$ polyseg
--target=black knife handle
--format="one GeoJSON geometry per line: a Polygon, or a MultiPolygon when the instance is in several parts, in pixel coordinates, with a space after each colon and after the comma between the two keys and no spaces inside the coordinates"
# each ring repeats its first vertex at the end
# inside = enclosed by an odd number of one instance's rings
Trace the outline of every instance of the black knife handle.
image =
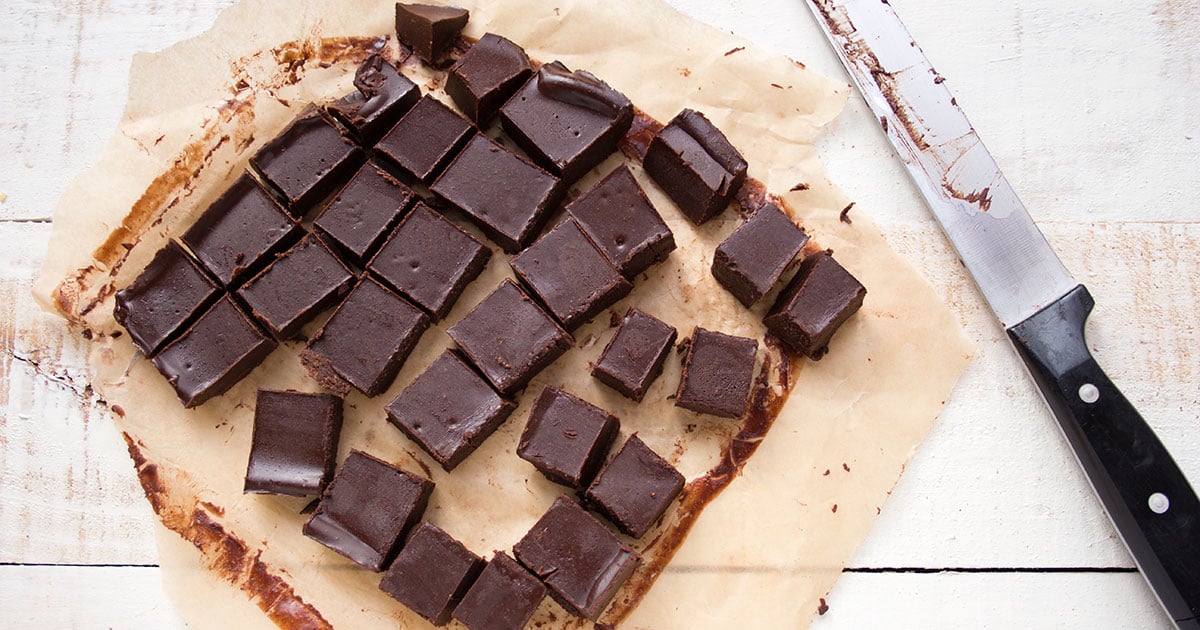
{"type": "Polygon", "coordinates": [[[1082,284],[1031,317],[1007,331],[1037,383],[1096,492],[1147,581],[1172,619],[1182,628],[1200,628],[1200,500],[1154,432],[1093,359],[1085,343],[1084,327],[1095,301],[1082,284]]]}

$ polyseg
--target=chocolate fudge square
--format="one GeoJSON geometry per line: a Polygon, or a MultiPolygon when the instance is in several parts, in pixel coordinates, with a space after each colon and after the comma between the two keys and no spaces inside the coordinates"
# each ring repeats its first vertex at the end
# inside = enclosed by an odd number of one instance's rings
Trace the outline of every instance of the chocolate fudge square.
{"type": "Polygon", "coordinates": [[[562,196],[563,191],[558,178],[537,167],[483,135],[477,133],[431,187],[432,191],[464,213],[508,253],[515,253],[535,236],[562,196]]]}
{"type": "Polygon", "coordinates": [[[632,278],[665,259],[676,247],[673,234],[645,194],[627,165],[621,165],[577,199],[567,206],[566,210],[612,263],[627,278],[632,278]]]}
{"type": "Polygon", "coordinates": [[[576,489],[585,488],[602,464],[619,430],[619,420],[609,412],[555,387],[546,386],[535,401],[517,448],[517,455],[529,462],[551,481],[576,489]]]}
{"type": "Polygon", "coordinates": [[[545,583],[552,597],[572,613],[593,620],[597,619],[641,561],[637,553],[621,542],[611,530],[569,498],[560,496],[522,539],[513,547],[516,559],[545,583]]]}
{"type": "Polygon", "coordinates": [[[794,269],[799,260],[799,254],[809,237],[783,211],[773,204],[766,204],[751,216],[717,247],[711,269],[714,277],[747,308],[758,302],[789,270],[794,269]]]}
{"type": "Polygon", "coordinates": [[[429,327],[429,319],[420,309],[370,278],[364,278],[310,341],[300,357],[311,376],[325,389],[340,396],[345,396],[353,388],[370,397],[380,394],[389,386],[423,333],[429,327]]]}
{"type": "Polygon", "coordinates": [[[757,340],[715,332],[698,327],[693,330],[684,360],[681,379],[676,395],[675,405],[697,412],[730,418],[740,418],[746,411],[754,374],[757,340]]]}
{"type": "Polygon", "coordinates": [[[275,200],[248,175],[241,175],[199,218],[181,237],[181,241],[222,285],[231,286],[246,277],[251,270],[261,267],[260,262],[268,259],[269,255],[281,251],[299,238],[302,232],[301,228],[289,218],[275,200]]]}
{"type": "Polygon", "coordinates": [[[398,39],[410,48],[419,58],[428,63],[435,64],[447,56],[469,19],[469,12],[462,8],[409,3],[396,3],[395,26],[398,39]]]}
{"type": "Polygon", "coordinates": [[[370,263],[371,272],[431,314],[433,320],[438,321],[447,315],[468,284],[479,276],[491,256],[492,251],[466,232],[436,213],[423,203],[419,203],[403,221],[370,263]]]}
{"type": "Polygon", "coordinates": [[[834,333],[861,307],[867,291],[859,281],[826,252],[820,252],[805,259],[789,285],[780,295],[775,304],[764,319],[764,325],[793,351],[815,359],[823,355],[834,333]]]}
{"type": "Polygon", "coordinates": [[[545,597],[546,591],[544,584],[508,555],[497,551],[462,599],[453,610],[452,617],[471,630],[523,630],[545,597]]]}
{"type": "Polygon", "coordinates": [[[381,243],[409,209],[416,196],[410,188],[368,162],[358,171],[317,217],[313,225],[333,245],[354,264],[364,266],[381,243]]]}
{"type": "Polygon", "coordinates": [[[644,536],[680,493],[684,484],[684,477],[668,462],[647,446],[637,435],[633,433],[586,491],[585,500],[614,524],[622,532],[635,538],[644,536]]]}
{"type": "Polygon", "coordinates": [[[486,381],[452,351],[446,351],[436,360],[386,407],[388,419],[429,454],[448,472],[452,470],[500,426],[515,408],[515,404],[499,396],[486,381]]]}
{"type": "Polygon", "coordinates": [[[616,150],[618,142],[631,127],[633,106],[627,97],[586,71],[571,72],[562,63],[554,62],[543,66],[500,108],[500,118],[504,130],[540,165],[568,182],[572,182],[601,162],[616,150]]]}
{"type": "Polygon", "coordinates": [[[323,494],[316,510],[303,529],[304,534],[372,571],[380,571],[390,563],[409,529],[422,518],[434,486],[433,482],[408,472],[358,450],[353,450],[323,494]]]}
{"type": "Polygon", "coordinates": [[[474,133],[474,125],[432,96],[426,95],[382,138],[375,148],[380,155],[424,183],[429,183],[461,148],[474,133]]]}
{"type": "Polygon", "coordinates": [[[278,339],[290,339],[299,336],[303,326],[340,301],[349,291],[356,278],[315,234],[311,234],[281,255],[265,269],[238,290],[237,294],[250,309],[252,314],[278,339]]]}
{"type": "Polygon", "coordinates": [[[485,298],[447,332],[467,357],[499,392],[508,395],[520,390],[539,372],[568,350],[574,343],[573,337],[564,330],[510,279],[505,279],[494,292],[485,298]]]}
{"type": "Polygon", "coordinates": [[[458,107],[467,117],[480,126],[486,126],[504,103],[528,78],[532,72],[530,61],[523,48],[503,37],[492,33],[486,33],[451,67],[445,88],[458,107]]]}
{"type": "Polygon", "coordinates": [[[343,417],[342,399],[330,395],[258,389],[253,434],[244,488],[245,493],[265,493],[298,496],[318,495],[324,490],[333,475],[343,417]]]}
{"type": "Polygon", "coordinates": [[[188,328],[180,337],[163,348],[152,359],[152,363],[171,383],[184,407],[191,408],[225,392],[252,371],[276,347],[276,343],[259,330],[228,296],[224,296],[188,328]]]}
{"type": "Polygon", "coordinates": [[[747,162],[721,132],[702,113],[685,108],[661,130],[650,143],[643,164],[646,171],[677,205],[684,215],[698,226],[722,212],[734,198],[745,180],[747,171],[747,162]]]}
{"type": "Polygon", "coordinates": [[[380,589],[435,625],[442,626],[449,622],[451,611],[471,586],[484,567],[484,561],[441,529],[426,521],[417,526],[382,579],[380,589]]]}
{"type": "Polygon", "coordinates": [[[661,374],[664,362],[677,337],[676,329],[656,318],[634,308],[630,308],[613,337],[606,346],[592,368],[592,376],[630,399],[640,402],[653,382],[661,374]]]}
{"type": "Polygon", "coordinates": [[[556,226],[523,252],[510,260],[511,267],[522,283],[534,292],[568,331],[572,331],[627,295],[632,290],[632,286],[590,240],[574,220],[567,220],[556,226]]]}
{"type": "Polygon", "coordinates": [[[251,165],[264,181],[271,185],[284,202],[293,217],[301,218],[344,184],[363,162],[364,154],[314,108],[310,108],[299,116],[291,125],[261,148],[250,160],[251,165]]]}
{"type": "Polygon", "coordinates": [[[167,340],[208,307],[220,293],[220,288],[188,254],[175,241],[171,241],[158,252],[138,277],[127,287],[117,292],[115,300],[114,319],[129,332],[131,340],[144,356],[152,356],[167,340]]]}
{"type": "Polygon", "coordinates": [[[356,90],[328,106],[327,110],[333,117],[351,130],[364,145],[372,145],[404,115],[420,98],[420,90],[411,80],[399,73],[395,67],[377,54],[371,54],[360,66],[356,73],[354,83],[356,90]]]}

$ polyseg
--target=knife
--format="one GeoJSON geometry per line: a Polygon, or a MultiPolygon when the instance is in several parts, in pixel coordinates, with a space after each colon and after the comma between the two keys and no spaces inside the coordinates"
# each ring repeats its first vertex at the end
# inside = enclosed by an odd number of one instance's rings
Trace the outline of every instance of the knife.
{"type": "Polygon", "coordinates": [[[1162,606],[1179,628],[1200,629],[1200,499],[1151,428],[1096,363],[1085,342],[1084,327],[1095,302],[1086,288],[1075,280],[1054,253],[950,93],[886,0],[808,0],[809,7],[932,211],[1028,369],[1111,520],[1162,606]]]}

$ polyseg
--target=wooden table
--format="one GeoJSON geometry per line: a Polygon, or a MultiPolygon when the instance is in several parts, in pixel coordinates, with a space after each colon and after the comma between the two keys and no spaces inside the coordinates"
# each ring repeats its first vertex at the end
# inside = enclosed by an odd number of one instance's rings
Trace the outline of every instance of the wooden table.
{"type": "MultiPolygon", "coordinates": [[[[1099,302],[1088,337],[1101,362],[1152,424],[1196,486],[1200,486],[1200,440],[1196,410],[1200,374],[1200,198],[1200,107],[1200,5],[1185,0],[1061,2],[1026,0],[893,1],[1068,267],[1089,286],[1099,302]]],[[[6,113],[0,134],[0,341],[0,620],[21,627],[177,627],[183,624],[161,593],[149,508],[136,484],[123,444],[87,382],[81,343],[33,304],[28,291],[52,230],[50,211],[64,184],[95,160],[121,113],[130,58],[139,50],[155,50],[205,29],[228,0],[161,3],[154,0],[8,0],[0,10],[0,107],[6,113]]],[[[1132,565],[1018,362],[857,96],[821,142],[832,177],[881,224],[891,244],[921,269],[959,315],[978,352],[942,417],[914,457],[873,531],[832,593],[817,627],[1166,627],[1168,623],[1132,565]]],[[[846,78],[801,2],[673,0],[682,10],[840,79],[846,78]]]]}

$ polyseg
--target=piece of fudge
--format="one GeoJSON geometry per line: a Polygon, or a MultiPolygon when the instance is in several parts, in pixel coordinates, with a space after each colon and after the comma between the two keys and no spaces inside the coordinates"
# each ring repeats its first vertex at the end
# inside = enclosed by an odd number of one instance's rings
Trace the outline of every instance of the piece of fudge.
{"type": "Polygon", "coordinates": [[[460,110],[471,120],[482,127],[486,127],[500,108],[528,78],[532,72],[530,61],[523,48],[503,37],[492,33],[486,33],[450,68],[445,88],[460,110]]]}
{"type": "Polygon", "coordinates": [[[356,279],[352,272],[342,263],[316,235],[310,234],[278,258],[238,290],[237,294],[250,309],[252,314],[278,339],[285,340],[300,336],[301,328],[320,314],[338,303],[350,290],[356,279]]]}
{"type": "Polygon", "coordinates": [[[449,53],[469,19],[469,12],[462,8],[411,3],[397,3],[395,10],[395,26],[398,40],[408,46],[419,58],[428,63],[439,64],[449,53]]]}
{"type": "Polygon", "coordinates": [[[251,158],[250,163],[262,180],[270,185],[293,217],[298,219],[303,217],[342,186],[364,161],[365,155],[315,108],[309,108],[276,137],[267,143],[251,158]]]}
{"type": "Polygon", "coordinates": [[[765,326],[793,351],[817,359],[824,353],[833,335],[861,306],[867,291],[859,281],[826,252],[818,252],[805,259],[789,285],[780,294],[775,304],[764,319],[765,326]]]}
{"type": "Polygon", "coordinates": [[[754,374],[755,362],[758,340],[714,332],[696,326],[691,336],[683,364],[682,374],[675,401],[676,405],[696,412],[731,418],[739,418],[745,413],[749,400],[754,374]]]}
{"type": "Polygon", "coordinates": [[[717,247],[711,268],[713,276],[747,308],[755,304],[780,281],[787,272],[795,268],[799,261],[798,256],[809,237],[785,213],[773,204],[767,204],[753,214],[717,247]]]}
{"type": "Polygon", "coordinates": [[[354,79],[355,91],[327,106],[327,110],[333,117],[352,131],[363,145],[373,145],[420,99],[420,90],[416,84],[402,74],[390,63],[377,54],[371,54],[358,68],[354,79]]]}
{"type": "Polygon", "coordinates": [[[653,382],[661,374],[665,360],[677,337],[677,330],[657,318],[631,307],[620,323],[616,332],[592,367],[592,375],[599,380],[628,398],[640,402],[653,382]]]}
{"type": "Polygon", "coordinates": [[[343,417],[342,399],[330,395],[258,389],[251,446],[244,486],[245,493],[263,493],[299,496],[320,495],[333,475],[343,417]]]}
{"type": "Polygon", "coordinates": [[[544,584],[507,554],[497,551],[462,599],[453,610],[452,617],[471,630],[522,630],[530,620],[547,593],[544,584]]]}
{"type": "Polygon", "coordinates": [[[313,225],[339,253],[355,266],[364,267],[382,242],[409,210],[417,197],[409,187],[378,168],[373,162],[367,162],[347,183],[313,221],[313,225]]]}
{"type": "Polygon", "coordinates": [[[375,149],[385,160],[398,167],[405,173],[427,184],[435,178],[475,133],[475,128],[470,122],[434,97],[425,94],[376,145],[375,149]]]}
{"type": "Polygon", "coordinates": [[[444,531],[425,520],[417,526],[403,546],[380,583],[380,589],[436,626],[441,626],[449,623],[451,611],[466,593],[484,567],[484,561],[444,531]]]}
{"type": "Polygon", "coordinates": [[[685,108],[663,128],[650,143],[643,164],[646,172],[676,204],[684,215],[698,226],[722,212],[736,196],[746,178],[747,162],[722,133],[702,113],[685,108]]]}
{"type": "Polygon", "coordinates": [[[644,536],[680,493],[684,484],[684,477],[668,462],[646,445],[637,435],[633,433],[587,489],[584,496],[587,504],[605,516],[622,532],[635,538],[644,536]]]}
{"type": "Polygon", "coordinates": [[[573,218],[612,263],[627,278],[633,278],[655,264],[664,260],[676,247],[673,234],[656,210],[627,166],[621,165],[566,207],[567,213],[573,218]]]}
{"type": "Polygon", "coordinates": [[[129,334],[131,340],[144,356],[150,357],[171,337],[181,330],[218,298],[221,289],[196,262],[175,241],[170,241],[154,257],[138,277],[127,287],[117,292],[115,299],[114,318],[129,334]]]}
{"type": "Polygon", "coordinates": [[[578,490],[586,487],[602,464],[619,430],[619,420],[609,412],[555,387],[546,386],[534,403],[517,448],[517,455],[529,462],[550,480],[578,490]]]}

